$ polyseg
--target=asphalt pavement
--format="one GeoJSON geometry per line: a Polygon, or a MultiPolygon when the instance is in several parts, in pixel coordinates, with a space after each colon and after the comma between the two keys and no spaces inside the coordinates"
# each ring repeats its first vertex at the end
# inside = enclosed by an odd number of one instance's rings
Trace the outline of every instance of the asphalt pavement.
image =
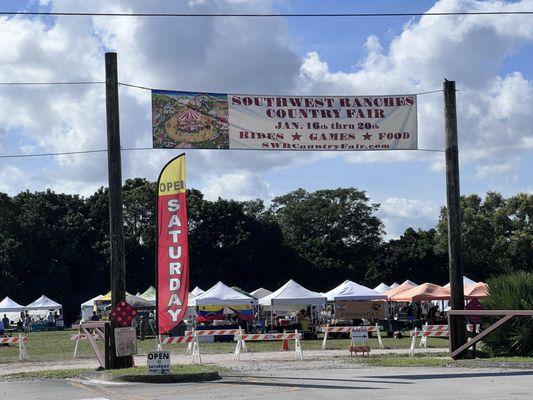
{"type": "Polygon", "coordinates": [[[0,383],[0,392],[3,398],[13,398],[19,400],[56,400],[63,399],[86,400],[121,400],[214,399],[256,399],[260,400],[313,399],[339,399],[366,398],[407,399],[411,400],[470,399],[498,400],[505,399],[533,399],[533,370],[460,369],[456,368],[365,368],[359,369],[260,371],[245,374],[227,373],[221,380],[210,382],[178,384],[127,384],[66,380],[41,380],[0,383]]]}

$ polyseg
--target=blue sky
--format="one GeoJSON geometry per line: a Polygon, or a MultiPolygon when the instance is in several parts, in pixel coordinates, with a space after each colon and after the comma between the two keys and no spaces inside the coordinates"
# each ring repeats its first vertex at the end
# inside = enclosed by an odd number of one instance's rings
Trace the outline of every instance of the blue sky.
{"type": "MultiPolygon", "coordinates": [[[[441,89],[443,77],[457,81],[461,168],[461,191],[465,194],[499,191],[508,196],[533,189],[533,132],[533,119],[529,110],[533,100],[532,67],[533,17],[423,17],[349,18],[201,19],[71,18],[6,17],[0,25],[0,81],[41,81],[104,80],[103,51],[118,51],[120,81],[164,89],[223,92],[317,94],[385,94],[421,92],[441,89]]],[[[189,185],[202,189],[208,198],[265,199],[302,187],[308,190],[353,186],[367,191],[372,201],[383,204],[379,215],[384,219],[388,238],[399,236],[406,227],[434,227],[445,198],[443,154],[426,152],[300,153],[217,151],[188,151],[189,185]]],[[[2,154],[91,150],[105,147],[104,87],[100,85],[88,87],[19,88],[0,87],[0,150],[2,154]]],[[[185,2],[151,0],[119,2],[58,0],[12,1],[2,9],[76,11],[286,12],[297,13],[340,12],[405,12],[489,10],[533,10],[533,1],[512,2],[463,0],[421,1],[285,1],[193,0],[185,2]]],[[[53,190],[88,195],[107,180],[105,153],[75,156],[0,160],[0,190],[14,195],[22,190],[53,190]]],[[[150,146],[150,95],[148,91],[121,87],[121,138],[124,147],[150,146]]],[[[419,140],[420,148],[443,149],[442,93],[419,96],[419,140]]],[[[124,177],[142,176],[155,181],[160,169],[175,151],[123,152],[124,177]]]]}

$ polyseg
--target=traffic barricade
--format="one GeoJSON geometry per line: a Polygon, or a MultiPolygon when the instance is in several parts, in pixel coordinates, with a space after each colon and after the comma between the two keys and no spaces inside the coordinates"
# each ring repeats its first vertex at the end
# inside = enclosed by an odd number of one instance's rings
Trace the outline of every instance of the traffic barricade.
{"type": "Polygon", "coordinates": [[[234,341],[237,341],[233,359],[236,360],[240,360],[241,349],[242,351],[244,346],[246,341],[272,341],[295,340],[295,357],[299,359],[303,359],[303,352],[301,346],[301,340],[302,334],[296,330],[294,333],[251,334],[236,334],[234,337],[234,341]]]}
{"type": "MultiPolygon", "coordinates": [[[[426,321],[426,324],[422,326],[422,331],[425,332],[440,332],[439,334],[433,335],[435,336],[448,337],[448,335],[445,335],[441,332],[447,332],[448,330],[448,325],[429,325],[426,321]]],[[[420,340],[419,347],[422,347],[427,348],[427,337],[429,336],[422,336],[420,340]]]]}
{"type": "Polygon", "coordinates": [[[4,337],[0,338],[0,344],[4,345],[5,344],[18,344],[19,350],[19,360],[25,360],[28,358],[28,354],[27,350],[26,345],[29,341],[29,339],[27,336],[23,336],[19,332],[19,336],[4,337]]]}
{"type": "Polygon", "coordinates": [[[163,344],[173,344],[188,343],[187,354],[191,354],[191,359],[192,363],[201,363],[201,357],[197,331],[192,330],[189,334],[185,336],[175,337],[164,337],[159,339],[158,348],[163,344]]]}
{"type": "Polygon", "coordinates": [[[378,324],[370,326],[331,326],[329,325],[323,326],[321,330],[324,334],[324,338],[322,344],[322,350],[326,350],[328,335],[330,333],[351,333],[354,328],[358,328],[364,329],[368,333],[372,332],[373,333],[375,332],[377,336],[380,349],[384,349],[384,346],[381,335],[381,330],[378,324]]]}
{"type": "MultiPolygon", "coordinates": [[[[416,338],[439,337],[449,337],[449,332],[447,328],[446,329],[442,328],[434,330],[419,330],[416,328],[409,333],[412,339],[410,348],[409,353],[410,356],[413,356],[415,351],[415,344],[416,338]]],[[[447,326],[448,325],[442,325],[447,326]]]]}

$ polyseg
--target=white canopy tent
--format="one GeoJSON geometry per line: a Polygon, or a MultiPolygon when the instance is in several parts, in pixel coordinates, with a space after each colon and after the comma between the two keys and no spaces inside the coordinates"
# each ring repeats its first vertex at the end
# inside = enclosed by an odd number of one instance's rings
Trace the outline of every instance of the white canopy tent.
{"type": "Polygon", "coordinates": [[[25,307],[26,310],[30,316],[35,317],[45,318],[48,316],[49,312],[62,310],[62,305],[52,300],[43,294],[42,296],[37,299],[25,307]]]}
{"type": "Polygon", "coordinates": [[[390,285],[390,289],[396,288],[397,287],[401,285],[396,282],[394,282],[394,283],[390,285]]]}
{"type": "Polygon", "coordinates": [[[25,307],[25,309],[29,311],[50,310],[50,311],[55,310],[60,310],[62,309],[62,305],[52,300],[43,294],[42,296],[37,299],[25,307]]]}
{"type": "Polygon", "coordinates": [[[202,294],[206,292],[205,291],[197,286],[189,293],[188,300],[187,310],[185,315],[184,318],[188,323],[194,320],[197,314],[195,309],[196,305],[196,297],[197,297],[202,294]]]}
{"type": "Polygon", "coordinates": [[[326,297],[316,292],[308,290],[293,280],[291,278],[287,283],[271,294],[259,300],[259,304],[265,306],[269,306],[273,308],[277,306],[306,305],[324,305],[326,301],[326,297]]]}
{"type": "Polygon", "coordinates": [[[204,293],[205,291],[197,286],[189,293],[193,296],[196,297],[204,293]]]}
{"type": "Polygon", "coordinates": [[[81,304],[80,309],[81,307],[81,319],[85,321],[91,320],[90,319],[95,309],[95,301],[101,300],[103,296],[104,295],[98,295],[93,298],[81,304]]]}
{"type": "Polygon", "coordinates": [[[262,288],[259,288],[250,293],[253,296],[259,299],[260,299],[269,295],[272,294],[272,291],[266,289],[261,287],[262,288]]]}
{"type": "Polygon", "coordinates": [[[53,313],[62,310],[62,305],[52,300],[46,296],[43,295],[25,307],[27,313],[33,318],[38,318],[45,319],[51,311],[53,313]]]}
{"type": "Polygon", "coordinates": [[[0,303],[0,312],[6,313],[7,312],[20,312],[25,310],[25,307],[17,303],[8,297],[6,296],[0,303]]]}
{"type": "MultiPolygon", "coordinates": [[[[469,278],[465,276],[463,276],[463,284],[466,288],[466,286],[470,286],[475,284],[478,283],[469,278]]],[[[450,287],[450,283],[449,283],[445,285],[444,288],[448,288],[450,287]]]]}
{"type": "Polygon", "coordinates": [[[387,300],[387,295],[382,294],[375,291],[369,288],[349,280],[346,280],[338,286],[331,290],[325,293],[325,295],[329,301],[334,301],[338,300],[345,301],[372,300],[387,300]]]}
{"type": "MultiPolygon", "coordinates": [[[[257,300],[250,297],[235,290],[221,282],[219,282],[200,295],[193,299],[196,306],[207,305],[257,305],[257,300]]],[[[189,302],[188,306],[191,306],[191,302],[189,302]]]]}
{"type": "Polygon", "coordinates": [[[383,283],[381,283],[373,289],[375,291],[379,293],[382,293],[386,291],[391,289],[391,287],[382,282],[383,283]]]}
{"type": "Polygon", "coordinates": [[[20,320],[20,312],[25,310],[24,306],[17,303],[8,297],[6,296],[0,303],[0,318],[4,318],[4,313],[10,321],[16,321],[20,320]]]}
{"type": "MultiPolygon", "coordinates": [[[[447,311],[450,309],[449,302],[448,300],[438,301],[436,300],[431,303],[442,306],[442,311],[447,311]]],[[[463,286],[465,287],[469,286],[474,285],[477,283],[471,279],[465,276],[463,276],[463,286]]],[[[450,283],[447,283],[447,284],[442,287],[446,288],[450,288],[450,283]]]]}
{"type": "Polygon", "coordinates": [[[151,286],[148,288],[141,294],[138,296],[146,300],[150,301],[155,302],[156,298],[156,291],[155,287],[151,286]]]}

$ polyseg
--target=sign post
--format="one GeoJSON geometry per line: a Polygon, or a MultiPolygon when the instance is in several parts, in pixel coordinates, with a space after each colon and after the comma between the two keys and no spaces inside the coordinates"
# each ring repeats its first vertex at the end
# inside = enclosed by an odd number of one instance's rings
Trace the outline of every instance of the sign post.
{"type": "MultiPolygon", "coordinates": [[[[106,109],[107,131],[108,162],[109,196],[110,240],[110,271],[112,307],[116,306],[119,302],[125,299],[126,289],[125,249],[122,205],[123,207],[122,194],[121,156],[120,141],[118,83],[117,54],[109,51],[105,56],[106,78],[106,109]]],[[[126,368],[133,366],[130,357],[117,358],[114,346],[114,340],[112,336],[106,343],[106,367],[111,369],[126,368]]],[[[113,335],[114,329],[110,329],[110,334],[113,335]]]]}
{"type": "MultiPolygon", "coordinates": [[[[446,182],[448,225],[448,237],[449,271],[451,298],[450,304],[452,310],[464,310],[464,293],[461,236],[459,167],[456,102],[456,96],[455,81],[444,80],[445,140],[446,182]]],[[[449,320],[450,350],[451,354],[466,342],[466,334],[465,321],[463,315],[455,315],[449,320]]]]}

